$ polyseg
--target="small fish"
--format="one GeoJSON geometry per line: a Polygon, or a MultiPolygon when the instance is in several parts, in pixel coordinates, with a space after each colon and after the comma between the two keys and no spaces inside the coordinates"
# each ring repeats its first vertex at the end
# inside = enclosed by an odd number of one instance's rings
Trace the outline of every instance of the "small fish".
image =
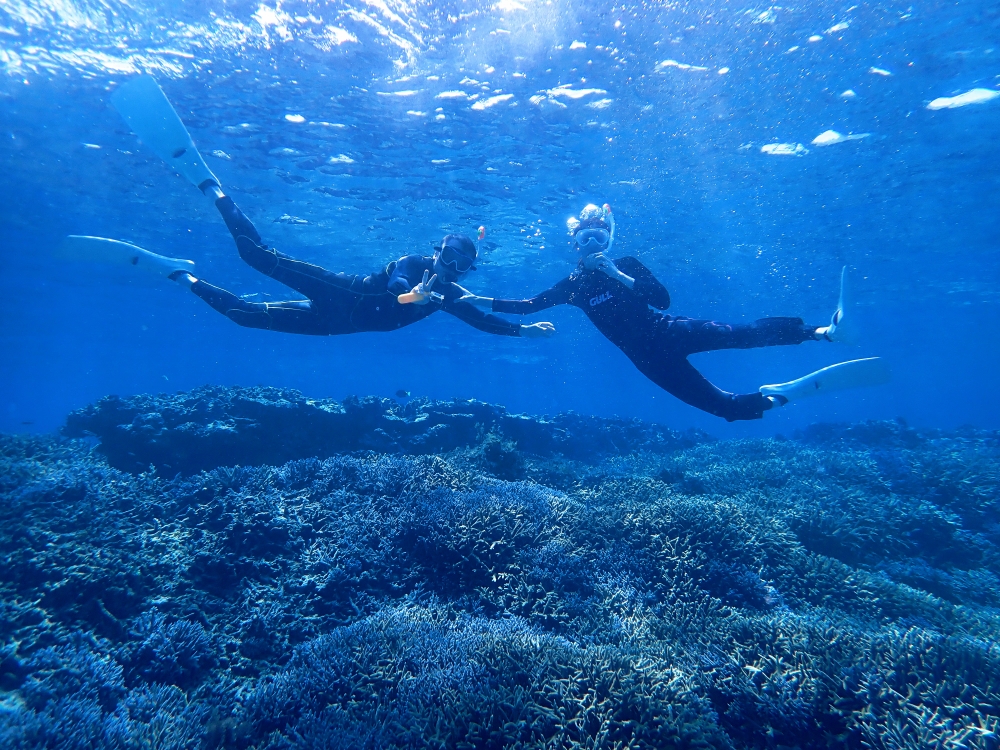
{"type": "Polygon", "coordinates": [[[286,213],[272,221],[276,222],[297,225],[305,225],[310,224],[308,220],[293,216],[286,213]]]}
{"type": "Polygon", "coordinates": [[[395,396],[398,398],[408,398],[412,395],[410,391],[400,389],[395,392],[395,396]]]}
{"type": "Polygon", "coordinates": [[[789,155],[802,156],[810,151],[798,143],[773,143],[762,146],[760,152],[771,155],[789,155]]]}

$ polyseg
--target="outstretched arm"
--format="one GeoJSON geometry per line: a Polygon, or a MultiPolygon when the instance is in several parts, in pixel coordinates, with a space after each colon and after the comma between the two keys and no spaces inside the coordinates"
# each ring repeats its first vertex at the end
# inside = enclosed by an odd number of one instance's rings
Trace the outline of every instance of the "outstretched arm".
{"type": "Polygon", "coordinates": [[[466,290],[462,290],[466,294],[459,300],[486,310],[503,313],[524,315],[534,313],[557,305],[569,303],[572,289],[568,278],[559,282],[551,288],[531,298],[520,300],[499,299],[477,296],[466,290]]]}
{"type": "Polygon", "coordinates": [[[445,304],[444,309],[470,325],[482,331],[499,335],[518,336],[529,338],[550,337],[555,331],[554,325],[546,322],[529,325],[515,324],[497,316],[485,313],[466,301],[457,300],[445,304]]]}

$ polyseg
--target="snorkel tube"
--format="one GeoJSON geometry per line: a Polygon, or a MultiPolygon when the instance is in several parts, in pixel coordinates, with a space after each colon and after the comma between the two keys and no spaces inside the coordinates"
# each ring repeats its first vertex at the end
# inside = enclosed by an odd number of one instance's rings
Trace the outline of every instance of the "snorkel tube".
{"type": "Polygon", "coordinates": [[[608,247],[602,252],[609,253],[613,245],[615,237],[615,221],[610,204],[606,203],[602,205],[610,228],[608,247]]]}

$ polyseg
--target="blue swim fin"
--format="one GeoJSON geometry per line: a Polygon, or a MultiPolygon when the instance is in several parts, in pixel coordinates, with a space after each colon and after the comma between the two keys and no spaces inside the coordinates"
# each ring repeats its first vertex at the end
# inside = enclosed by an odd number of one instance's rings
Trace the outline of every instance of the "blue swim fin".
{"type": "Polygon", "coordinates": [[[838,363],[821,369],[798,379],[789,382],[762,386],[758,391],[765,396],[774,396],[782,403],[820,394],[830,393],[853,388],[871,386],[887,383],[891,378],[890,370],[884,361],[879,356],[838,363]]]}
{"type": "Polygon", "coordinates": [[[125,266],[132,266],[159,276],[168,277],[176,271],[194,272],[194,263],[189,260],[168,257],[156,254],[126,242],[100,237],[70,235],[59,245],[59,252],[64,257],[76,260],[86,260],[125,266]]]}
{"type": "Polygon", "coordinates": [[[114,106],[139,139],[169,165],[200,190],[212,185],[221,186],[220,182],[208,167],[176,112],[155,80],[152,76],[142,75],[120,86],[110,98],[114,106]]]}

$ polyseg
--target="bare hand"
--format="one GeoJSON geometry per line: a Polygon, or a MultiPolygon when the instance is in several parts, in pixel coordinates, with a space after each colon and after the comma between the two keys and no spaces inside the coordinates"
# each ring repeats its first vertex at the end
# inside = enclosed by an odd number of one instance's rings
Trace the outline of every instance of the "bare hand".
{"type": "Polygon", "coordinates": [[[614,262],[602,254],[598,253],[590,256],[585,260],[585,268],[587,260],[592,259],[593,268],[589,270],[597,270],[604,273],[611,278],[619,281],[630,289],[634,287],[635,279],[629,276],[618,269],[614,262]]]}
{"type": "Polygon", "coordinates": [[[520,336],[527,338],[549,338],[554,334],[556,329],[552,323],[548,322],[540,322],[534,324],[526,325],[522,325],[520,329],[520,336]]]}
{"type": "Polygon", "coordinates": [[[594,253],[584,257],[582,262],[585,269],[591,271],[597,270],[600,266],[602,262],[607,260],[602,253],[594,253]]]}
{"type": "Polygon", "coordinates": [[[618,278],[621,273],[613,261],[605,256],[601,252],[587,257],[591,266],[589,270],[598,270],[613,278],[618,278]]]}
{"type": "Polygon", "coordinates": [[[423,276],[422,281],[413,288],[411,292],[420,296],[413,304],[423,305],[427,304],[430,299],[433,287],[437,279],[437,275],[429,277],[429,271],[425,270],[423,276]]]}

